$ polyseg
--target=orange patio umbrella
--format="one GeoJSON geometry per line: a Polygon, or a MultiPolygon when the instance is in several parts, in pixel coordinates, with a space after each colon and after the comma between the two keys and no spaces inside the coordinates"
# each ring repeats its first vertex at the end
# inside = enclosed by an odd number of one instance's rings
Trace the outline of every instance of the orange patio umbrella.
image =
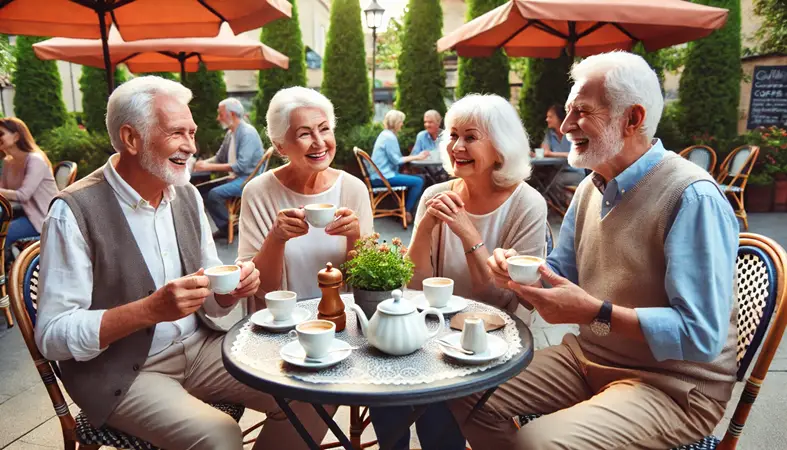
{"type": "Polygon", "coordinates": [[[108,43],[109,26],[113,23],[126,41],[175,37],[209,37],[218,35],[220,24],[227,21],[234,31],[238,33],[258,28],[274,20],[291,16],[291,4],[286,0],[0,0],[0,33],[24,35],[93,39],[102,38],[104,66],[107,70],[108,87],[111,93],[113,86],[110,53],[108,43]]]}
{"type": "Polygon", "coordinates": [[[557,58],[565,50],[570,56],[586,56],[614,50],[631,50],[634,44],[641,41],[648,52],[704,37],[725,24],[729,10],[678,0],[645,1],[641,0],[513,0],[467,23],[441,38],[437,44],[439,51],[455,49],[460,56],[477,57],[490,56],[497,48],[503,48],[510,57],[557,58]]]}
{"type": "MultiPolygon", "coordinates": [[[[180,71],[182,81],[185,77],[185,72],[197,72],[200,60],[210,70],[262,70],[272,68],[288,69],[288,57],[258,41],[235,36],[228,24],[224,24],[216,37],[150,39],[126,42],[113,26],[110,30],[108,40],[111,66],[123,63],[134,73],[157,72],[173,72],[180,71]]],[[[54,38],[34,44],[33,48],[37,57],[43,60],[61,60],[92,67],[105,68],[101,40],[54,38]]]]}

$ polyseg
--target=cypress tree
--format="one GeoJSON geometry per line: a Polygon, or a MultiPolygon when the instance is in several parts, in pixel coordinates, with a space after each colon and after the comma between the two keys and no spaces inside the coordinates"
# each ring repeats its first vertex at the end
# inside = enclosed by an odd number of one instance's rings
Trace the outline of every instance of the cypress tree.
{"type": "MultiPolygon", "coordinates": [[[[459,57],[458,68],[457,99],[472,93],[490,93],[499,95],[506,99],[510,98],[509,72],[510,68],[508,59],[502,49],[497,49],[492,56],[480,58],[471,58],[459,57]]],[[[503,4],[506,0],[468,0],[466,21],[470,21],[503,4]]]]}
{"type": "Polygon", "coordinates": [[[334,0],[331,5],[330,23],[324,60],[322,92],[333,102],[338,120],[338,130],[341,134],[355,126],[368,123],[372,116],[372,109],[369,80],[367,70],[364,41],[359,0],[334,0]]]}
{"type": "Polygon", "coordinates": [[[255,124],[258,128],[264,126],[268,107],[273,96],[281,89],[294,86],[306,86],[307,81],[306,74],[305,52],[299,24],[297,2],[293,0],[289,0],[292,5],[292,15],[291,19],[278,20],[262,28],[260,38],[261,42],[289,57],[289,66],[287,70],[277,68],[259,71],[258,83],[259,89],[254,99],[255,119],[255,124]]]}
{"type": "Polygon", "coordinates": [[[159,77],[174,81],[181,81],[179,76],[174,73],[170,72],[151,72],[153,73],[149,73],[139,74],[139,76],[147,76],[145,75],[154,76],[159,76],[159,77]]]}
{"type": "Polygon", "coordinates": [[[528,58],[526,63],[527,68],[519,101],[520,115],[531,140],[531,146],[541,146],[546,129],[545,118],[549,107],[555,104],[562,105],[566,102],[570,89],[569,73],[573,59],[564,53],[559,59],[548,59],[528,58]]]}
{"type": "Polygon", "coordinates": [[[729,9],[728,20],[724,26],[707,37],[690,43],[685,67],[679,83],[679,121],[681,130],[686,137],[701,135],[706,133],[720,140],[728,140],[737,135],[738,109],[740,97],[741,63],[741,9],[740,0],[695,0],[695,3],[729,9]]]}
{"type": "Polygon", "coordinates": [[[446,108],[443,96],[445,88],[445,75],[442,63],[442,57],[437,53],[436,44],[442,33],[443,18],[440,0],[410,0],[409,8],[404,20],[404,35],[402,41],[402,51],[398,59],[397,78],[397,95],[396,108],[406,114],[405,127],[413,129],[422,129],[424,111],[434,109],[444,116],[446,108]]]}
{"type": "Polygon", "coordinates": [[[216,119],[218,104],[227,97],[226,86],[222,71],[208,71],[204,64],[200,63],[198,71],[194,73],[188,73],[184,85],[192,90],[194,98],[189,105],[194,119],[198,127],[196,138],[200,154],[205,156],[216,152],[225,133],[216,119]]]}
{"type": "MultiPolygon", "coordinates": [[[[80,89],[82,93],[82,105],[84,125],[89,131],[96,132],[102,132],[106,130],[106,126],[105,122],[108,97],[107,91],[106,70],[87,66],[83,66],[79,82],[80,89]]],[[[126,72],[117,67],[114,72],[114,85],[118,86],[126,81],[126,72]]]]}
{"type": "Polygon", "coordinates": [[[68,116],[62,96],[62,82],[55,61],[42,61],[35,56],[32,45],[45,39],[40,37],[18,36],[16,43],[16,68],[13,77],[15,87],[14,108],[16,116],[23,120],[35,137],[39,137],[49,130],[66,124],[68,116]]]}

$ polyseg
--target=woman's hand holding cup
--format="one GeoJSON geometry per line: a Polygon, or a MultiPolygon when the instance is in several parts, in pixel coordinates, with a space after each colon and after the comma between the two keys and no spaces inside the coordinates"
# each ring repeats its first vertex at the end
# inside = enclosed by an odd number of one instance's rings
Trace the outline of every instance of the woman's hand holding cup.
{"type": "Polygon", "coordinates": [[[282,209],[278,214],[271,232],[274,237],[284,242],[297,237],[308,234],[309,226],[305,219],[305,211],[301,208],[282,209]]]}
{"type": "Polygon", "coordinates": [[[350,238],[359,238],[361,233],[359,220],[356,214],[351,209],[344,207],[342,207],[336,210],[336,211],[334,220],[325,228],[325,232],[330,235],[339,236],[344,236],[350,238]]]}

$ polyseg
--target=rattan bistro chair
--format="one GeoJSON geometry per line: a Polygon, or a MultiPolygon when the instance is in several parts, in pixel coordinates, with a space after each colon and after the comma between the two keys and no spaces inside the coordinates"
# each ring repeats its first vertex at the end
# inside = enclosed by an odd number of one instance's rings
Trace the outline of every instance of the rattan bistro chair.
{"type": "Polygon", "coordinates": [[[406,193],[407,187],[403,186],[392,186],[366,152],[354,146],[353,150],[370,197],[371,206],[374,218],[394,216],[400,217],[404,228],[407,229],[406,193]],[[380,203],[388,197],[391,197],[396,201],[398,206],[393,209],[383,209],[379,207],[380,203]],[[370,168],[376,172],[378,176],[383,182],[384,186],[378,187],[374,187],[371,182],[370,173],[370,168]]]}
{"type": "Polygon", "coordinates": [[[717,158],[715,151],[710,147],[703,145],[693,145],[682,150],[679,154],[682,157],[694,163],[702,168],[712,175],[716,164],[717,158]]]}
{"type": "MultiPolygon", "coordinates": [[[[735,449],[753,404],[756,399],[777,349],[782,339],[787,323],[787,309],[785,303],[787,299],[787,254],[779,244],[767,237],[750,233],[741,233],[737,259],[738,291],[739,310],[737,323],[738,333],[737,355],[738,365],[737,380],[743,381],[756,354],[760,352],[738,402],[724,438],[720,441],[716,436],[708,436],[695,443],[684,445],[673,450],[731,450],[735,449]]],[[[541,414],[530,414],[517,416],[514,420],[519,428],[538,418],[541,414]]]]}
{"type": "Polygon", "coordinates": [[[53,174],[58,190],[62,190],[74,183],[76,179],[78,167],[77,163],[72,161],[62,161],[53,166],[53,174]]]}
{"type": "Polygon", "coordinates": [[[10,302],[8,294],[5,254],[5,247],[8,228],[13,218],[13,210],[11,204],[4,196],[0,195],[0,309],[2,309],[6,319],[8,328],[14,327],[14,322],[10,307],[10,302]]]}
{"type": "Polygon", "coordinates": [[[744,194],[748,179],[759,154],[759,147],[755,146],[744,145],[733,150],[724,160],[719,168],[719,172],[716,179],[722,190],[732,200],[736,216],[743,220],[744,230],[748,230],[747,214],[745,210],[744,201],[744,194]]]}
{"type": "MultiPolygon", "coordinates": [[[[232,244],[234,239],[234,229],[239,220],[241,204],[241,197],[235,197],[226,201],[226,205],[228,212],[228,244],[232,244]]],[[[274,151],[273,146],[266,151],[254,170],[245,181],[243,184],[242,189],[255,177],[265,172],[269,167],[271,157],[274,151]]]]}
{"type": "MultiPolygon", "coordinates": [[[[35,242],[24,250],[16,260],[12,268],[9,285],[12,308],[27,347],[47,390],[61,425],[65,449],[97,450],[102,446],[110,446],[118,449],[139,450],[154,450],[158,448],[147,442],[107,426],[96,428],[90,424],[83,411],[74,418],[70,412],[57,380],[58,368],[56,363],[45,359],[36,346],[34,335],[34,329],[37,313],[40,248],[40,242],[35,242]]],[[[214,404],[212,406],[239,421],[245,409],[242,405],[214,404]]]]}

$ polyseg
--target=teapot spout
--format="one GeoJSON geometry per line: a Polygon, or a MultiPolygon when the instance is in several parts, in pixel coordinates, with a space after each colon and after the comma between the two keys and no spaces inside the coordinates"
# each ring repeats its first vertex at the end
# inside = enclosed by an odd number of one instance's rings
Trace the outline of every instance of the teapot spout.
{"type": "Polygon", "coordinates": [[[368,338],[367,331],[369,322],[366,315],[360,307],[356,303],[348,306],[355,312],[358,317],[361,327],[361,331],[364,336],[368,338]]]}

